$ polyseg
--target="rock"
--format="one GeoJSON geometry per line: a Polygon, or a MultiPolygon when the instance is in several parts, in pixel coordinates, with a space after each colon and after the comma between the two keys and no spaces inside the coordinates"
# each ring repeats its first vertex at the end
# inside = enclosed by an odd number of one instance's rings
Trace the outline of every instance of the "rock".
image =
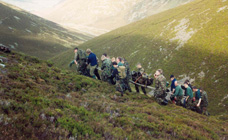
{"type": "Polygon", "coordinates": [[[82,88],[82,91],[84,92],[88,91],[86,89],[82,88]]]}
{"type": "Polygon", "coordinates": [[[44,113],[43,112],[40,116],[42,120],[46,120],[46,117],[44,113]]]}
{"type": "Polygon", "coordinates": [[[55,116],[54,118],[53,116],[48,119],[52,122],[54,122],[55,118],[55,116]]]}
{"type": "Polygon", "coordinates": [[[65,96],[68,98],[72,98],[71,94],[69,93],[65,96]]]}
{"type": "Polygon", "coordinates": [[[4,64],[0,64],[0,68],[1,67],[5,68],[5,65],[4,64]]]}

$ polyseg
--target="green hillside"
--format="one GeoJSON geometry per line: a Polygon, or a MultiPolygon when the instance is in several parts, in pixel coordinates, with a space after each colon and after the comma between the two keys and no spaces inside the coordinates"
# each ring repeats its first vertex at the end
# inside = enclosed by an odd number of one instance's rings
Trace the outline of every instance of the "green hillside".
{"type": "MultiPolygon", "coordinates": [[[[185,77],[189,77],[194,80],[193,85],[201,86],[208,92],[210,104],[209,109],[213,115],[220,114],[228,114],[228,87],[227,89],[228,81],[228,26],[227,22],[228,14],[228,1],[224,0],[196,0],[190,3],[164,12],[150,17],[143,20],[118,29],[111,32],[95,38],[81,45],[80,48],[84,49],[91,48],[99,57],[105,52],[112,56],[123,56],[130,62],[132,69],[135,68],[136,63],[141,62],[146,69],[148,73],[153,73],[156,69],[161,68],[163,69],[167,78],[172,74],[177,75],[177,79],[182,79],[185,77]]],[[[66,67],[69,62],[73,57],[72,51],[70,50],[60,55],[57,59],[53,60],[57,66],[62,66],[66,67]]]]}
{"type": "Polygon", "coordinates": [[[0,2],[0,44],[2,44],[11,47],[11,49],[23,52],[30,55],[38,57],[42,59],[48,59],[72,47],[72,45],[78,45],[92,38],[86,35],[80,34],[75,32],[71,32],[54,23],[31,14],[18,8],[11,5],[5,4],[7,3],[0,2]]]}
{"type": "Polygon", "coordinates": [[[81,76],[75,74],[67,71],[61,71],[60,69],[53,67],[51,63],[39,60],[35,58],[19,54],[4,54],[0,52],[0,58],[5,67],[0,66],[0,131],[1,139],[85,139],[138,139],[142,140],[151,139],[200,139],[204,140],[213,139],[215,140],[228,138],[228,127],[227,116],[207,117],[174,105],[161,106],[152,99],[134,92],[121,98],[119,93],[115,92],[115,88],[105,83],[81,76]]]}

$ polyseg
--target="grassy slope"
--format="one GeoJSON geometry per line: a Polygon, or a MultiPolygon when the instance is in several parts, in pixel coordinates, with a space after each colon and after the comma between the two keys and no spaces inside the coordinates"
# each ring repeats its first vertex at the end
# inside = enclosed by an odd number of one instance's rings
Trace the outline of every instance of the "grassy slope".
{"type": "Polygon", "coordinates": [[[115,89],[107,84],[66,71],[62,71],[57,68],[53,67],[51,63],[45,62],[31,57],[18,54],[11,54],[7,55],[0,52],[1,59],[4,59],[5,68],[0,67],[0,105],[0,134],[2,139],[63,139],[71,137],[76,137],[79,139],[167,139],[224,139],[228,138],[228,127],[227,116],[224,116],[223,121],[219,118],[215,117],[206,117],[180,107],[174,105],[162,106],[158,105],[154,100],[142,95],[134,93],[128,96],[120,97],[120,94],[115,92],[115,89]]]}
{"type": "Polygon", "coordinates": [[[87,40],[91,39],[91,37],[81,34],[75,32],[71,32],[65,29],[54,23],[41,18],[36,16],[17,8],[7,4],[0,2],[0,44],[3,44],[7,46],[13,46],[12,48],[30,55],[38,57],[42,59],[48,59],[72,47],[72,45],[79,45],[87,40]]]}
{"type": "MultiPolygon", "coordinates": [[[[196,81],[192,84],[203,86],[207,93],[208,91],[210,104],[209,109],[212,114],[227,114],[228,98],[226,98],[228,91],[228,70],[228,29],[227,18],[228,12],[227,8],[219,12],[217,12],[220,8],[228,5],[228,1],[212,0],[197,0],[190,3],[167,11],[150,17],[143,20],[118,29],[93,39],[79,46],[84,49],[90,48],[100,57],[101,54],[105,52],[113,56],[123,56],[128,59],[133,69],[136,63],[141,62],[146,69],[148,73],[153,73],[156,69],[161,68],[163,69],[167,78],[172,74],[178,75],[178,79],[182,79],[185,75],[196,81]],[[182,43],[177,40],[170,41],[174,38],[178,37],[184,40],[187,35],[193,31],[195,32],[187,42],[178,50],[175,49],[182,43]]],[[[71,49],[59,56],[60,61],[55,61],[58,66],[66,66],[73,57],[71,49]]]]}

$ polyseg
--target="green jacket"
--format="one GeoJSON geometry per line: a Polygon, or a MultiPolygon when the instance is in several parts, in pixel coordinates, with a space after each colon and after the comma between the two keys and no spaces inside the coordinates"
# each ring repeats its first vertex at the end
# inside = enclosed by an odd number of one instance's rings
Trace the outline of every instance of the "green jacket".
{"type": "Polygon", "coordinates": [[[83,59],[87,59],[87,56],[84,50],[79,49],[77,52],[76,54],[75,52],[75,55],[74,60],[78,61],[83,59]]]}
{"type": "Polygon", "coordinates": [[[125,61],[124,64],[124,65],[126,68],[126,74],[128,79],[131,79],[131,73],[129,63],[125,61]]]}
{"type": "Polygon", "coordinates": [[[180,85],[178,85],[177,87],[176,85],[175,92],[172,96],[171,94],[171,97],[182,96],[183,96],[183,91],[180,85]]]}
{"type": "Polygon", "coordinates": [[[103,70],[102,75],[104,76],[111,77],[112,73],[112,64],[111,60],[106,58],[106,60],[105,58],[103,62],[102,63],[101,70],[103,70]]]}
{"type": "Polygon", "coordinates": [[[156,79],[155,83],[155,87],[157,91],[166,91],[166,83],[167,83],[166,79],[163,75],[159,75],[156,79]]]}
{"type": "Polygon", "coordinates": [[[189,96],[190,99],[194,98],[193,97],[193,92],[191,88],[189,86],[186,90],[186,95],[189,96]]]}

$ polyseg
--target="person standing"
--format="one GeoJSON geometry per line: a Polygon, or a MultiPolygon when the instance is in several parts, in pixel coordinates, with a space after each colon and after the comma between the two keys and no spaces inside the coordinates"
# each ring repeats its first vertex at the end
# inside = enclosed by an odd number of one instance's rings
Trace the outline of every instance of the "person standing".
{"type": "Polygon", "coordinates": [[[207,110],[208,104],[209,104],[208,100],[208,96],[206,92],[207,91],[204,91],[201,87],[200,89],[202,102],[201,100],[201,107],[200,105],[203,114],[207,116],[210,116],[210,114],[207,110]]]}
{"type": "Polygon", "coordinates": [[[124,75],[123,70],[121,74],[121,71],[117,69],[119,69],[117,62],[113,62],[114,70],[113,70],[111,78],[115,78],[116,82],[116,91],[119,91],[121,94],[122,97],[126,89],[125,86],[123,79],[126,78],[121,76],[121,75],[124,75]]]}
{"type": "Polygon", "coordinates": [[[91,52],[93,51],[89,50],[91,49],[87,49],[86,52],[89,56],[88,57],[88,64],[90,67],[90,76],[95,79],[96,79],[96,77],[94,73],[94,72],[97,67],[98,62],[97,64],[97,58],[95,54],[91,52]]]}
{"type": "Polygon", "coordinates": [[[113,66],[111,61],[112,60],[108,59],[106,54],[103,54],[101,58],[102,62],[101,71],[102,69],[101,78],[102,76],[102,81],[107,82],[110,84],[112,84],[111,76],[112,74],[112,66],[113,66]]]}
{"type": "Polygon", "coordinates": [[[173,76],[175,75],[171,75],[170,77],[171,83],[172,81],[171,86],[171,92],[174,93],[175,91],[175,89],[177,85],[177,81],[175,77],[173,76]]]}
{"type": "Polygon", "coordinates": [[[173,103],[176,101],[176,105],[180,105],[179,106],[181,105],[181,101],[183,97],[184,93],[183,95],[183,90],[180,85],[179,86],[177,82],[176,84],[175,91],[174,92],[171,96],[170,98],[173,103]]]}
{"type": "Polygon", "coordinates": [[[155,84],[155,97],[156,101],[160,104],[167,104],[166,95],[167,97],[166,90],[166,86],[167,82],[165,77],[163,75],[163,71],[160,69],[158,69],[154,75],[155,79],[156,79],[155,84]]]}
{"type": "Polygon", "coordinates": [[[126,87],[129,92],[132,92],[130,85],[131,73],[129,63],[125,60],[127,59],[122,59],[122,62],[126,69],[126,79],[125,77],[124,82],[126,87]]]}
{"type": "Polygon", "coordinates": [[[77,66],[77,71],[79,74],[86,75],[87,71],[86,66],[86,58],[87,58],[86,54],[84,50],[78,49],[77,46],[74,50],[75,55],[74,60],[70,65],[70,68],[74,62],[77,66]]]}
{"type": "Polygon", "coordinates": [[[186,96],[187,96],[185,100],[184,107],[186,107],[188,109],[192,109],[193,104],[192,106],[193,96],[193,92],[191,88],[189,86],[187,82],[185,82],[184,85],[186,89],[186,96]]]}
{"type": "MultiPolygon", "coordinates": [[[[136,84],[137,83],[144,84],[146,83],[142,80],[141,80],[144,73],[145,75],[145,70],[144,69],[140,63],[139,62],[136,66],[138,70],[137,73],[137,78],[135,82],[134,80],[135,83],[135,88],[137,93],[139,93],[139,86],[137,85],[136,84]],[[142,83],[138,82],[141,81],[142,81],[142,83]]],[[[144,86],[143,88],[141,85],[141,88],[144,94],[146,95],[147,94],[144,86]]]]}

